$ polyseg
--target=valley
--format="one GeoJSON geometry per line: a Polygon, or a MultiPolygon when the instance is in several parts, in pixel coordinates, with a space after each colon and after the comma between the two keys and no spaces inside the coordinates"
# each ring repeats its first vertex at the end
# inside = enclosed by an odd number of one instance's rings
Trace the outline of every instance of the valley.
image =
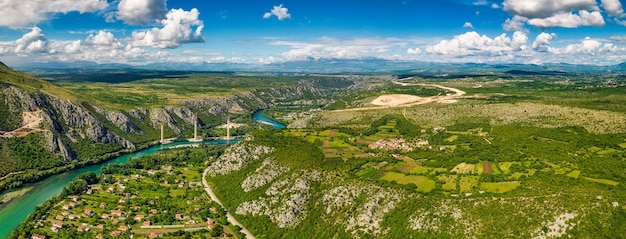
{"type": "Polygon", "coordinates": [[[194,114],[199,118],[199,134],[204,138],[224,137],[227,117],[238,127],[229,130],[242,141],[228,146],[211,145],[157,151],[142,157],[133,157],[125,163],[104,166],[100,175],[78,176],[32,213],[9,237],[22,238],[34,234],[55,238],[82,238],[126,236],[177,238],[253,237],[258,238],[504,238],[611,237],[623,232],[626,219],[626,109],[626,83],[622,76],[611,74],[576,74],[552,75],[506,72],[445,78],[416,75],[300,75],[266,76],[262,74],[198,73],[165,74],[161,77],[127,77],[132,80],[119,82],[71,80],[71,75],[58,74],[43,81],[5,68],[5,74],[14,77],[2,83],[4,101],[0,109],[6,117],[0,121],[3,131],[1,173],[3,190],[20,187],[49,176],[104,161],[118,155],[156,145],[163,124],[165,137],[183,140],[193,134],[194,114]],[[55,89],[69,98],[42,92],[42,88],[55,89]],[[205,192],[208,186],[214,195],[205,192]]]}

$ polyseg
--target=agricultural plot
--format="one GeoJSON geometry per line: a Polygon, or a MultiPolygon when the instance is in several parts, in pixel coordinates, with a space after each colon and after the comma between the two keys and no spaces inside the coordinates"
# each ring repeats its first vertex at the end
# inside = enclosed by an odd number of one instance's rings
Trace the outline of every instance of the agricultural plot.
{"type": "Polygon", "coordinates": [[[405,185],[410,184],[415,184],[417,187],[417,191],[424,192],[429,192],[433,190],[436,186],[436,182],[424,176],[411,175],[407,175],[399,173],[392,172],[388,172],[380,179],[392,182],[393,181],[399,184],[405,185]]]}
{"type": "Polygon", "coordinates": [[[475,164],[461,163],[457,165],[451,170],[451,172],[459,174],[471,174],[475,172],[475,164]]]}
{"type": "Polygon", "coordinates": [[[620,184],[621,183],[612,180],[604,179],[600,179],[585,177],[580,177],[583,179],[592,182],[608,185],[612,186],[616,186],[620,184]]]}
{"type": "Polygon", "coordinates": [[[502,172],[502,173],[507,175],[510,174],[511,174],[511,169],[510,171],[511,166],[516,165],[520,166],[522,164],[519,162],[500,162],[497,164],[499,168],[502,172]]]}
{"type": "Polygon", "coordinates": [[[398,165],[395,169],[396,170],[401,173],[407,174],[411,174],[412,170],[418,167],[418,165],[413,163],[406,163],[406,162],[398,165]]]}
{"type": "Polygon", "coordinates": [[[457,191],[457,183],[458,175],[438,175],[436,179],[443,183],[441,187],[442,187],[443,190],[448,191],[457,191]]]}
{"type": "Polygon", "coordinates": [[[520,186],[520,182],[518,181],[514,181],[510,182],[487,182],[481,183],[480,188],[480,190],[492,193],[503,193],[511,191],[515,189],[520,186]]]}
{"type": "Polygon", "coordinates": [[[472,176],[462,175],[464,176],[460,176],[459,185],[459,190],[461,193],[474,191],[478,187],[479,181],[480,176],[472,176]]]}

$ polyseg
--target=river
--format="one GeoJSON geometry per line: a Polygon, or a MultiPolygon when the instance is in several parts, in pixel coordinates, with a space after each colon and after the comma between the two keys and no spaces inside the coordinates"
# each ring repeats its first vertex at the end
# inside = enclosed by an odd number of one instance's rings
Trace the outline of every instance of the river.
{"type": "MultiPolygon", "coordinates": [[[[26,185],[23,188],[31,188],[29,191],[13,199],[7,204],[0,206],[0,239],[7,238],[11,231],[19,226],[20,223],[25,220],[28,215],[33,212],[36,206],[44,202],[48,199],[59,194],[68,183],[78,175],[85,172],[91,171],[100,174],[100,167],[113,163],[123,163],[127,162],[129,158],[134,158],[152,154],[159,151],[159,149],[181,145],[199,144],[198,143],[182,142],[174,142],[163,145],[158,145],[132,153],[120,156],[108,161],[98,164],[82,168],[76,169],[49,177],[37,183],[26,185]]],[[[280,129],[287,127],[263,115],[263,110],[258,110],[253,116],[253,120],[265,124],[271,125],[275,128],[280,129]]],[[[237,142],[239,140],[209,140],[201,143],[208,144],[225,144],[237,142]]],[[[12,191],[10,190],[0,195],[1,197],[12,191]]]]}
{"type": "Polygon", "coordinates": [[[274,120],[267,117],[263,114],[264,112],[264,110],[259,110],[255,112],[252,117],[254,121],[264,124],[270,125],[277,129],[283,129],[287,127],[285,125],[275,121],[274,120]]]}

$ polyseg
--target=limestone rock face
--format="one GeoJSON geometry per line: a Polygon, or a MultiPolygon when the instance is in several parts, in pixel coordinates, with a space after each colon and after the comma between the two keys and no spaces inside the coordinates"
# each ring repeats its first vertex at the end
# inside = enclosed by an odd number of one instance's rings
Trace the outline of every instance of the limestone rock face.
{"type": "Polygon", "coordinates": [[[120,112],[109,111],[98,107],[94,107],[97,113],[98,113],[104,116],[107,120],[111,122],[122,130],[123,132],[128,133],[138,134],[142,132],[141,131],[134,123],[133,124],[127,116],[120,112]]]}

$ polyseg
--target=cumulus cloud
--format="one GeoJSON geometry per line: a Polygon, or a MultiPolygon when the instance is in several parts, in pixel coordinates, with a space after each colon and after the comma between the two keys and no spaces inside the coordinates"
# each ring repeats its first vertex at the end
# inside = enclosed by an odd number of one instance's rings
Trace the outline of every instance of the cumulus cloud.
{"type": "Polygon", "coordinates": [[[270,12],[266,12],[263,17],[264,19],[268,19],[272,17],[272,16],[276,16],[278,19],[282,21],[282,20],[291,18],[291,14],[289,13],[287,8],[283,7],[282,3],[281,5],[275,6],[273,8],[270,12]]]}
{"type": "Polygon", "coordinates": [[[519,16],[515,16],[512,18],[506,19],[504,23],[502,25],[503,29],[507,31],[520,31],[524,29],[525,23],[528,19],[527,19],[524,17],[519,16]]]}
{"type": "Polygon", "coordinates": [[[479,35],[475,30],[464,34],[458,35],[451,40],[444,40],[435,45],[426,46],[426,52],[431,54],[455,56],[480,55],[502,55],[509,52],[522,51],[526,49],[525,45],[528,40],[526,33],[519,31],[515,32],[512,38],[507,37],[506,34],[502,34],[494,38],[493,39],[485,35],[479,35]]]}
{"type": "Polygon", "coordinates": [[[137,31],[133,32],[129,43],[134,46],[149,46],[157,48],[175,48],[184,43],[190,43],[205,42],[201,35],[204,24],[199,18],[199,12],[195,7],[190,11],[186,11],[182,9],[173,9],[168,12],[165,19],[161,20],[160,24],[164,27],[160,28],[155,28],[145,31],[137,31]],[[192,29],[196,26],[195,30],[192,29]]]}
{"type": "MultiPolygon", "coordinates": [[[[568,45],[562,48],[553,50],[553,53],[558,54],[573,54],[580,53],[589,54],[593,55],[598,53],[602,46],[602,44],[600,41],[592,39],[588,37],[586,37],[581,43],[568,45]]],[[[612,48],[612,45],[608,46],[612,48]]]]}
{"type": "Polygon", "coordinates": [[[100,30],[97,35],[91,34],[86,38],[85,43],[89,44],[98,45],[108,45],[113,44],[116,40],[114,36],[111,32],[100,30]]]}
{"type": "Polygon", "coordinates": [[[576,10],[587,10],[596,9],[597,0],[569,0],[565,1],[545,0],[505,0],[503,3],[503,9],[513,15],[518,15],[530,19],[543,18],[547,18],[552,16],[556,13],[570,12],[576,10]]]}
{"type": "Polygon", "coordinates": [[[463,26],[463,28],[469,28],[473,29],[474,27],[471,22],[465,22],[463,26]]]}
{"type": "Polygon", "coordinates": [[[494,3],[492,3],[491,6],[492,9],[499,9],[500,7],[498,4],[494,3]]]}
{"type": "MultiPolygon", "coordinates": [[[[518,30],[525,24],[541,28],[563,27],[566,28],[575,28],[583,26],[603,26],[606,24],[604,18],[600,12],[597,0],[571,0],[565,1],[543,0],[505,0],[502,5],[504,10],[513,15],[513,19],[507,19],[503,26],[504,30],[518,30]]],[[[618,15],[623,14],[623,9],[619,0],[601,0],[603,8],[611,15],[618,15]]]]}
{"type": "Polygon", "coordinates": [[[407,50],[407,54],[418,55],[416,54],[421,54],[422,52],[420,48],[408,48],[407,50]]]}
{"type": "Polygon", "coordinates": [[[613,16],[622,17],[624,16],[624,12],[623,7],[620,1],[621,0],[601,0],[601,4],[607,13],[613,16]]]}
{"type": "Polygon", "coordinates": [[[137,25],[149,25],[154,23],[158,20],[164,19],[168,11],[166,5],[166,0],[121,0],[118,6],[118,10],[116,14],[116,18],[123,21],[128,24],[137,25]]]}
{"type": "Polygon", "coordinates": [[[43,52],[48,51],[48,41],[45,37],[42,31],[39,27],[33,27],[31,31],[25,34],[19,39],[15,41],[15,52],[18,53],[43,52]]]}
{"type": "Polygon", "coordinates": [[[106,9],[108,5],[107,0],[83,0],[79,1],[71,0],[30,0],[26,1],[22,0],[1,0],[0,5],[0,26],[14,27],[12,28],[30,26],[49,19],[58,13],[81,12],[79,13],[94,12],[106,9]]]}
{"type": "Polygon", "coordinates": [[[553,40],[556,36],[556,34],[552,33],[547,33],[543,32],[538,35],[532,45],[532,47],[535,51],[542,52],[547,52],[550,48],[551,40],[553,40]]]}
{"type": "Polygon", "coordinates": [[[585,10],[581,10],[578,15],[571,13],[559,13],[550,17],[546,18],[537,18],[528,20],[528,24],[534,26],[542,28],[560,27],[569,28],[576,28],[582,26],[604,26],[605,22],[603,17],[600,12],[596,11],[590,12],[585,10]]]}

